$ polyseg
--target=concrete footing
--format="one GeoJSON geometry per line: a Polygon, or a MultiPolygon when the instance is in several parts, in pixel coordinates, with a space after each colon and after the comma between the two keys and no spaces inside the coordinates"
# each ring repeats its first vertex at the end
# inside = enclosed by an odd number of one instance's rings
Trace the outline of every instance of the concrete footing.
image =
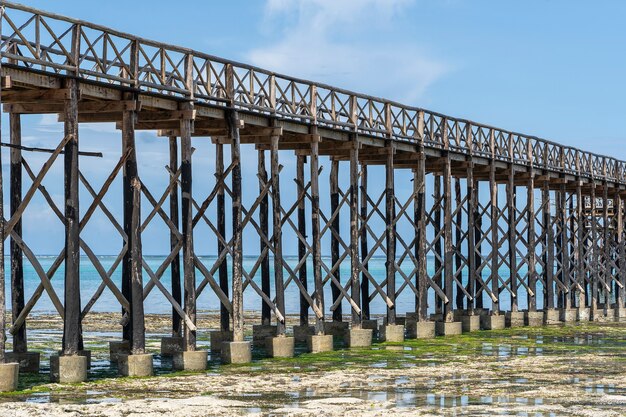
{"type": "Polygon", "coordinates": [[[78,354],[76,355],[66,356],[52,355],[50,358],[50,377],[52,382],[67,383],[79,383],[87,380],[88,370],[88,356],[78,354]]]}
{"type": "Polygon", "coordinates": [[[485,314],[481,316],[481,328],[484,330],[500,330],[505,328],[505,315],[503,314],[493,315],[495,314],[485,314]]]}
{"type": "Polygon", "coordinates": [[[40,352],[6,352],[5,356],[7,363],[19,363],[19,372],[30,373],[39,373],[40,365],[40,352]]]}
{"type": "Polygon", "coordinates": [[[162,337],[161,342],[161,356],[173,356],[177,353],[184,351],[184,342],[182,337],[175,337],[169,336],[171,337],[162,337]]]}
{"type": "Polygon", "coordinates": [[[295,342],[302,343],[306,343],[309,336],[315,335],[315,326],[307,325],[305,326],[299,325],[293,327],[293,334],[295,342]]]}
{"type": "Polygon", "coordinates": [[[437,337],[438,336],[462,335],[462,326],[461,322],[446,322],[440,321],[436,323],[435,328],[437,337]]]}
{"type": "Polygon", "coordinates": [[[252,344],[255,346],[265,346],[265,340],[269,337],[277,337],[277,325],[253,325],[253,337],[252,344]]]}
{"type": "Polygon", "coordinates": [[[555,309],[547,309],[545,310],[544,311],[544,324],[549,325],[554,325],[559,324],[561,323],[559,310],[555,309]]]}
{"type": "Polygon", "coordinates": [[[505,313],[505,327],[521,327],[525,326],[525,313],[522,311],[513,311],[505,313]]]}
{"type": "Polygon", "coordinates": [[[586,307],[579,307],[577,310],[577,320],[580,322],[585,322],[590,321],[591,317],[591,312],[590,308],[586,307]]]}
{"type": "Polygon", "coordinates": [[[232,341],[233,335],[233,331],[225,331],[220,330],[216,331],[210,331],[210,346],[212,352],[221,352],[223,342],[228,342],[232,341]]]}
{"type": "Polygon", "coordinates": [[[421,339],[434,338],[436,334],[435,331],[435,322],[429,321],[421,321],[407,320],[406,327],[406,338],[411,339],[421,339]]]}
{"type": "Polygon", "coordinates": [[[362,320],[361,327],[361,328],[366,329],[371,329],[373,332],[372,338],[379,338],[380,336],[378,330],[378,320],[370,319],[368,320],[362,320]]]}
{"type": "Polygon", "coordinates": [[[574,308],[569,308],[571,309],[560,309],[559,312],[559,318],[561,322],[569,323],[573,323],[577,321],[578,311],[578,310],[574,308]]]}
{"type": "Polygon", "coordinates": [[[592,312],[592,321],[607,322],[614,321],[615,319],[615,312],[613,308],[609,308],[605,310],[605,309],[600,307],[594,312],[592,312]]]}
{"type": "Polygon", "coordinates": [[[463,333],[471,332],[480,330],[480,315],[459,315],[459,319],[461,323],[463,333]]]}
{"type": "Polygon", "coordinates": [[[200,372],[206,370],[207,366],[207,358],[208,352],[203,350],[199,350],[197,351],[182,351],[177,353],[173,355],[173,369],[176,371],[181,371],[200,372]]]}
{"type": "MultiPolygon", "coordinates": [[[[87,358],[87,370],[88,372],[91,368],[91,351],[87,350],[80,350],[82,351],[78,351],[77,355],[79,356],[83,356],[87,358]]],[[[58,356],[63,356],[62,353],[62,351],[58,351],[57,357],[58,356]]]]}
{"type": "Polygon", "coordinates": [[[369,329],[365,329],[361,328],[361,329],[349,329],[347,340],[346,340],[348,347],[353,348],[361,348],[370,347],[372,343],[373,330],[369,329]]]}
{"type": "Polygon", "coordinates": [[[111,363],[118,363],[120,355],[126,355],[130,354],[130,345],[129,341],[124,340],[122,341],[115,341],[109,342],[109,354],[111,363]]]}
{"type": "Polygon", "coordinates": [[[614,309],[615,315],[615,319],[620,321],[626,319],[626,307],[615,307],[614,309]]]}
{"type": "Polygon", "coordinates": [[[12,363],[0,363],[0,392],[12,392],[17,390],[19,376],[20,364],[16,362],[12,363]]]}
{"type": "Polygon", "coordinates": [[[538,327],[543,326],[544,321],[543,320],[543,315],[544,317],[543,311],[525,311],[524,314],[524,319],[525,323],[527,326],[538,327]]]}
{"type": "Polygon", "coordinates": [[[133,355],[122,354],[118,355],[118,371],[120,375],[131,377],[147,377],[153,375],[153,354],[131,354],[133,355]]]}
{"type": "Polygon", "coordinates": [[[289,337],[282,335],[284,336],[271,337],[266,339],[266,348],[267,352],[270,357],[279,358],[290,358],[294,356],[294,351],[295,337],[289,337]]]}
{"type": "Polygon", "coordinates": [[[381,326],[379,331],[380,333],[380,337],[381,341],[386,342],[404,342],[405,338],[405,326],[397,324],[395,325],[385,325],[381,326]]]}
{"type": "Polygon", "coordinates": [[[327,335],[332,335],[335,339],[347,340],[348,336],[349,328],[349,322],[330,321],[324,323],[324,333],[327,335]]]}
{"type": "Polygon", "coordinates": [[[328,352],[333,350],[333,335],[313,335],[308,337],[307,342],[309,352],[314,353],[328,352]]]}
{"type": "Polygon", "coordinates": [[[251,350],[251,343],[246,341],[242,341],[236,342],[222,342],[222,362],[226,364],[240,364],[249,363],[252,361],[251,350]]]}

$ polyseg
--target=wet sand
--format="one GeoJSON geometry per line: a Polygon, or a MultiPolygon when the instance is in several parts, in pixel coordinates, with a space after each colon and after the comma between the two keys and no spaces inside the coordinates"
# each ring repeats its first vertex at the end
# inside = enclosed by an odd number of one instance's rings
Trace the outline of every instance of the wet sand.
{"type": "MultiPolygon", "coordinates": [[[[264,359],[263,350],[254,350],[254,364],[242,366],[224,366],[219,363],[219,356],[211,354],[209,368],[204,374],[171,373],[171,362],[156,355],[155,362],[160,374],[152,378],[136,379],[116,377],[116,369],[109,366],[106,342],[119,338],[115,315],[95,314],[85,323],[86,344],[92,351],[94,361],[90,382],[71,386],[47,383],[45,368],[39,376],[21,380],[21,392],[0,396],[0,415],[5,416],[155,416],[159,415],[190,416],[224,415],[355,416],[405,415],[418,416],[442,415],[451,416],[523,415],[544,416],[624,416],[626,408],[626,323],[607,323],[484,332],[425,341],[407,341],[402,344],[375,344],[372,350],[342,350],[320,355],[306,354],[301,346],[295,359],[264,359]]],[[[31,345],[44,352],[44,358],[57,346],[60,329],[55,320],[42,318],[40,323],[30,322],[31,345]]],[[[169,325],[166,316],[150,325],[149,350],[157,353],[159,333],[166,333],[169,325]]],[[[208,348],[204,333],[200,335],[200,345],[208,348]]],[[[216,320],[211,314],[206,314],[206,324],[216,320]]]]}

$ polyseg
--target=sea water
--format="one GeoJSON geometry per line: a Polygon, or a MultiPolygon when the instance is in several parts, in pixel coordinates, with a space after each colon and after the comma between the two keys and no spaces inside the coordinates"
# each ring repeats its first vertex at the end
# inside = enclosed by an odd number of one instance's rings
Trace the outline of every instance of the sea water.
{"type": "MultiPolygon", "coordinates": [[[[89,258],[82,256],[80,264],[81,298],[83,306],[90,300],[102,283],[101,277],[89,258]]],[[[171,313],[171,306],[159,288],[155,285],[145,301],[145,313],[171,313]]],[[[119,303],[109,288],[105,288],[98,300],[90,310],[96,312],[115,312],[121,308],[119,303]]],[[[397,296],[396,309],[399,314],[415,311],[415,295],[410,285],[406,285],[397,296]]],[[[35,291],[41,281],[34,267],[25,258],[24,263],[25,295],[27,301],[35,291]]],[[[198,297],[197,306],[198,310],[219,310],[219,300],[208,284],[198,297]]],[[[298,313],[300,300],[298,288],[293,280],[285,288],[286,313],[298,313]]],[[[383,282],[386,274],[385,257],[372,257],[368,263],[369,274],[379,283],[383,282]]],[[[244,310],[261,310],[262,301],[252,285],[247,285],[244,294],[244,310]]],[[[37,313],[50,313],[56,310],[45,290],[33,311],[37,313]]],[[[386,310],[386,304],[370,282],[370,293],[377,292],[371,303],[371,314],[383,314],[386,310]]],[[[51,279],[52,285],[61,301],[63,301],[63,282],[64,272],[62,264],[51,279]]],[[[144,256],[145,261],[154,272],[165,262],[165,256],[144,256]]],[[[414,262],[405,260],[400,266],[403,273],[415,284],[415,275],[411,276],[415,268],[414,262]]],[[[342,263],[339,271],[340,280],[345,287],[350,275],[350,262],[347,260],[342,263]]],[[[38,256],[37,259],[44,271],[49,271],[57,256],[38,256]]],[[[259,257],[251,256],[243,258],[243,265],[248,275],[252,273],[259,257]]],[[[505,288],[500,295],[500,310],[509,310],[511,303],[510,294],[505,288]]],[[[521,284],[518,290],[518,306],[521,310],[527,307],[527,291],[521,284]]],[[[109,270],[116,260],[116,256],[99,256],[98,259],[105,271],[109,270]]],[[[307,277],[309,293],[312,294],[314,286],[313,281],[312,263],[310,259],[307,263],[307,277]]],[[[211,270],[216,261],[216,256],[198,256],[207,269],[211,270]]],[[[169,266],[163,274],[161,280],[167,290],[171,292],[171,277],[169,266]]],[[[325,302],[327,311],[332,304],[331,285],[328,281],[325,286],[325,302]]],[[[121,262],[113,273],[110,279],[121,289],[121,262]]],[[[323,256],[322,261],[328,269],[322,268],[322,277],[326,278],[331,267],[331,259],[323,256]]],[[[298,263],[298,257],[288,255],[285,259],[291,270],[295,269],[298,263]]],[[[510,272],[508,268],[501,268],[498,273],[503,283],[508,279],[510,272]]],[[[400,289],[405,280],[400,272],[396,272],[396,292],[400,289]]],[[[256,268],[255,274],[249,277],[260,287],[261,275],[260,268],[256,268]]],[[[435,271],[434,258],[429,258],[427,262],[428,273],[431,277],[435,271]]],[[[434,311],[434,289],[429,289],[429,312],[434,311]]],[[[272,299],[274,293],[273,260],[270,256],[270,270],[272,299]]],[[[537,304],[542,306],[542,288],[539,282],[537,292],[537,304]]],[[[489,309],[492,300],[483,292],[484,307],[489,309]]],[[[200,270],[196,269],[196,281],[199,286],[204,278],[200,270]]],[[[344,313],[350,313],[350,306],[344,297],[342,308],[344,313]]],[[[525,277],[528,271],[525,265],[520,268],[519,277],[525,277]]],[[[7,258],[5,265],[8,287],[10,264],[7,258]]],[[[284,269],[284,279],[286,283],[291,276],[288,269],[284,269]]],[[[484,281],[490,276],[489,268],[484,268],[483,273],[484,281]]],[[[462,283],[467,284],[467,268],[462,273],[462,283]]],[[[143,275],[144,285],[151,281],[149,276],[145,271],[143,275]]],[[[233,267],[228,258],[228,272],[230,277],[233,267]]],[[[10,306],[10,288],[7,297],[7,307],[10,306]]],[[[219,279],[216,271],[214,278],[217,283],[219,279]]],[[[454,297],[451,302],[455,303],[454,297]]]]}

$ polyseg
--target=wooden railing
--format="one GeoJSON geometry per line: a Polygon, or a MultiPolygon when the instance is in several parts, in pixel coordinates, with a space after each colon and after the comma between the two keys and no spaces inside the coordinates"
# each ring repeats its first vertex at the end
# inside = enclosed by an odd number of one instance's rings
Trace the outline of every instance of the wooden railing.
{"type": "Polygon", "coordinates": [[[531,165],[555,172],[602,178],[621,183],[626,182],[624,162],[609,157],[597,155],[535,137],[509,131],[329,86],[274,73],[260,68],[223,59],[188,49],[147,40],[94,24],[6,2],[0,2],[4,8],[2,23],[2,62],[48,73],[75,76],[85,80],[137,88],[145,92],[188,99],[206,105],[236,108],[240,110],[276,116],[280,118],[390,140],[412,143],[423,142],[426,147],[446,149],[518,164],[531,165]]]}

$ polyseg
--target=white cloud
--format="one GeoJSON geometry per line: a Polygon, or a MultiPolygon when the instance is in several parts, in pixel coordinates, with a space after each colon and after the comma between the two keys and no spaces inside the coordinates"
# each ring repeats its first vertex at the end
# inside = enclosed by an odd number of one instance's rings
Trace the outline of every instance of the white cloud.
{"type": "Polygon", "coordinates": [[[450,69],[447,64],[431,56],[425,48],[417,45],[417,41],[403,40],[401,34],[394,30],[393,24],[414,0],[267,0],[265,26],[278,29],[279,38],[276,42],[250,50],[246,58],[256,65],[293,76],[306,78],[406,102],[413,105],[422,96],[427,88],[450,69]]]}

